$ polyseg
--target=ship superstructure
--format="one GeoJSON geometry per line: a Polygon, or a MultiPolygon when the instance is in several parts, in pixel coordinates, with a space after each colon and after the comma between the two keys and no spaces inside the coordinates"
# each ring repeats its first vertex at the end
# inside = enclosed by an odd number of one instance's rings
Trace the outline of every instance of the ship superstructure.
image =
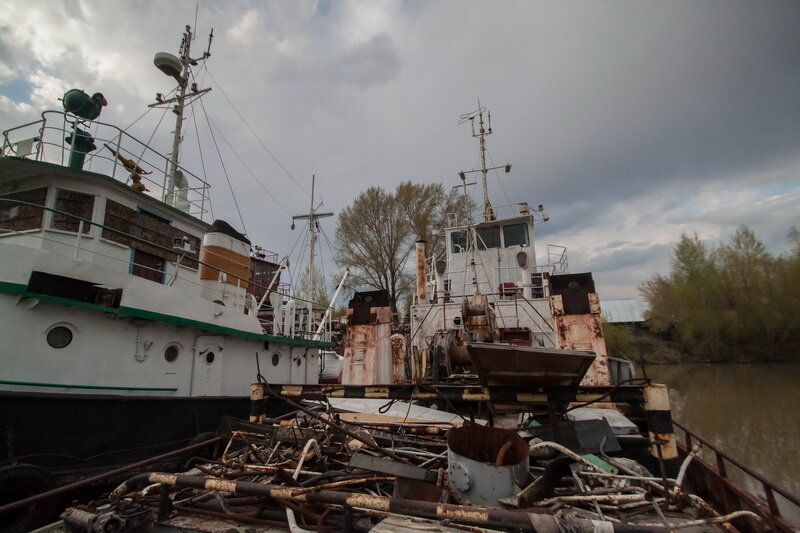
{"type": "Polygon", "coordinates": [[[546,261],[537,260],[534,238],[534,228],[549,219],[542,205],[532,208],[524,202],[495,208],[489,200],[487,176],[490,172],[500,170],[511,172],[511,164],[492,167],[486,166],[486,137],[492,133],[490,113],[479,104],[476,111],[462,116],[461,123],[469,122],[480,146],[481,165],[479,169],[459,172],[465,195],[467,186],[478,184],[467,181],[470,174],[480,174],[483,193],[483,200],[480,213],[460,220],[453,214],[442,231],[444,248],[427,253],[424,242],[417,242],[417,290],[411,312],[411,341],[412,376],[416,379],[437,381],[475,368],[474,355],[468,349],[469,345],[486,350],[503,345],[517,347],[521,350],[538,350],[540,354],[550,350],[594,352],[595,360],[585,379],[586,383],[607,384],[611,382],[600,320],[600,307],[591,274],[569,274],[566,248],[548,244],[546,261]]]}

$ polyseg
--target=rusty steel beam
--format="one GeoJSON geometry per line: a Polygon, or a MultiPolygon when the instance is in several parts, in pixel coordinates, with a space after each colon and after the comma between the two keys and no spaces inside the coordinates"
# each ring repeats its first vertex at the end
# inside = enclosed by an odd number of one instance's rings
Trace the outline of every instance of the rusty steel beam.
{"type": "Polygon", "coordinates": [[[504,404],[516,404],[528,406],[545,406],[555,404],[585,403],[603,400],[615,403],[623,403],[643,406],[645,399],[642,385],[628,385],[616,387],[566,387],[562,386],[544,387],[514,386],[444,385],[410,384],[363,385],[320,384],[284,385],[270,385],[274,393],[284,398],[311,400],[320,400],[326,398],[361,398],[395,400],[432,400],[443,399],[453,402],[490,402],[504,404]]]}
{"type": "MultiPolygon", "coordinates": [[[[500,509],[477,506],[469,506],[376,496],[365,494],[327,490],[310,493],[290,487],[268,484],[205,478],[187,475],[159,473],[139,474],[124,483],[112,496],[121,498],[126,490],[149,483],[158,483],[174,487],[186,487],[227,492],[237,495],[255,495],[303,504],[339,506],[345,508],[364,509],[439,520],[444,520],[471,525],[513,529],[531,532],[544,531],[560,531],[561,519],[549,514],[500,509]]],[[[663,527],[641,526],[573,518],[569,521],[572,526],[582,526],[579,531],[594,531],[596,526],[605,531],[614,531],[620,533],[659,533],[668,531],[663,527]]]]}

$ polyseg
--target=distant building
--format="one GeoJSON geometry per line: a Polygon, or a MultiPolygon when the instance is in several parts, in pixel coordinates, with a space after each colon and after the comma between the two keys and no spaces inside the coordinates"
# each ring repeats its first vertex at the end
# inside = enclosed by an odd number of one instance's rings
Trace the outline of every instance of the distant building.
{"type": "Polygon", "coordinates": [[[645,317],[645,313],[649,307],[645,298],[629,298],[623,299],[601,300],[602,315],[605,321],[612,324],[628,325],[634,333],[644,325],[645,317]]]}

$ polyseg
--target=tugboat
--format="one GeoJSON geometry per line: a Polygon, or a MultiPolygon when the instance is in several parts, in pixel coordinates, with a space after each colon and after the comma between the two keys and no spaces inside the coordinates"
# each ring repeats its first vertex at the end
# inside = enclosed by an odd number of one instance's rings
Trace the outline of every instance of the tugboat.
{"type": "Polygon", "coordinates": [[[630,362],[608,358],[603,337],[599,301],[591,273],[569,273],[566,247],[547,245],[547,261],[538,263],[534,243],[534,227],[550,220],[542,205],[533,209],[525,202],[499,207],[492,206],[488,194],[487,175],[493,171],[511,172],[511,164],[486,168],[486,137],[492,133],[491,114],[478,103],[478,109],[461,117],[460,124],[470,122],[473,136],[479,140],[481,168],[459,172],[465,195],[470,174],[481,174],[483,205],[479,219],[459,220],[452,215],[443,231],[445,247],[426,256],[425,242],[417,242],[417,280],[415,300],[411,310],[411,358],[414,376],[419,380],[436,382],[452,376],[461,377],[466,370],[475,371],[487,383],[515,383],[534,382],[548,374],[569,384],[580,374],[583,385],[607,386],[632,377],[630,362]]]}
{"type": "Polygon", "coordinates": [[[192,29],[187,25],[178,56],[163,52],[155,55],[155,66],[178,82],[172,96],[159,94],[151,107],[170,107],[176,115],[173,149],[167,157],[117,127],[98,120],[107,99],[74,88],[63,96],[64,111],[45,111],[40,120],[4,131],[0,167],[0,402],[0,500],[8,501],[54,486],[54,475],[89,470],[145,457],[216,428],[221,413],[246,416],[250,381],[260,373],[274,383],[316,383],[320,374],[318,350],[332,346],[321,327],[278,290],[280,273],[287,264],[253,246],[248,238],[223,220],[208,221],[210,184],[179,164],[184,105],[210,91],[192,84],[191,67],[210,57],[210,47],[198,58],[191,57],[192,29]]]}

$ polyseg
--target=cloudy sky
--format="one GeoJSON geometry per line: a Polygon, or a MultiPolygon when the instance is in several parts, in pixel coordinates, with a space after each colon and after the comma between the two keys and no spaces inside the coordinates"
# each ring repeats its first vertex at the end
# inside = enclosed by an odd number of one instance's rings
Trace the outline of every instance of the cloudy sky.
{"type": "MultiPolygon", "coordinates": [[[[152,66],[155,51],[177,52],[184,24],[196,25],[195,56],[205,48],[209,31],[215,29],[211,58],[195,70],[199,84],[214,89],[204,100],[250,238],[266,247],[287,255],[301,233],[290,229],[290,215],[307,211],[312,173],[326,210],[337,212],[366,187],[376,184],[390,189],[403,180],[458,185],[457,172],[478,165],[477,145],[467,125],[457,126],[459,116],[476,108],[477,98],[492,111],[494,134],[487,140],[494,164],[513,163],[513,173],[491,176],[490,195],[495,205],[521,201],[544,205],[552,220],[536,227],[540,257],[548,243],[568,246],[571,271],[593,270],[602,298],[636,297],[638,285],[650,275],[668,270],[670,248],[683,231],[713,242],[727,238],[741,223],[750,226],[775,254],[787,250],[786,233],[800,218],[800,3],[772,1],[555,1],[287,0],[263,1],[5,0],[0,16],[0,129],[37,119],[42,110],[61,106],[57,99],[71,87],[103,92],[110,103],[100,119],[126,127],[142,114],[157,92],[168,93],[174,84],[152,66]]],[[[206,125],[187,128],[185,166],[199,170],[198,143],[202,148],[216,216],[242,227],[206,125]]],[[[128,130],[147,140],[162,114],[153,110],[128,130]]],[[[153,139],[169,152],[169,126],[153,139]]],[[[332,218],[321,224],[331,240],[336,226],[332,218]]]]}

